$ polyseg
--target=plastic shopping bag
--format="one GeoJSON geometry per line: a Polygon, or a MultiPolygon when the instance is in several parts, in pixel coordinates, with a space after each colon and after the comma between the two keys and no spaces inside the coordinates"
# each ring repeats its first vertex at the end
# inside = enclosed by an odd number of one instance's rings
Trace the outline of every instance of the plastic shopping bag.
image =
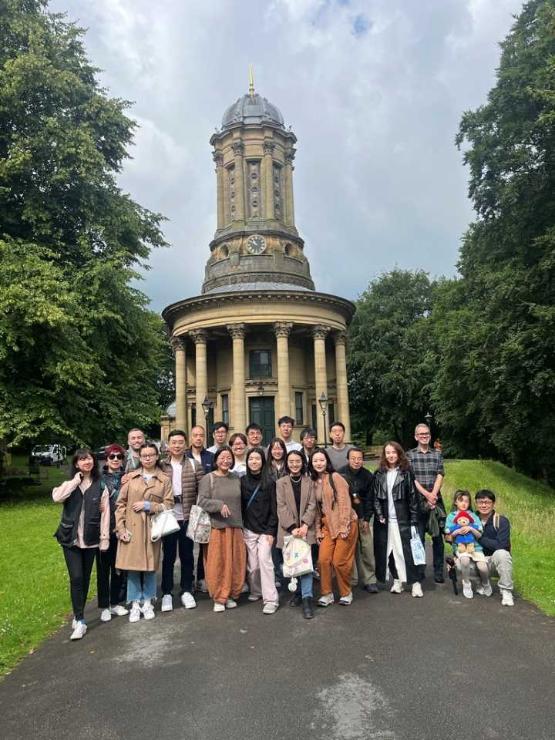
{"type": "Polygon", "coordinates": [[[410,542],[413,560],[415,566],[422,565],[426,565],[426,560],[425,549],[423,544],[417,531],[416,527],[412,526],[411,529],[411,537],[410,542]]]}

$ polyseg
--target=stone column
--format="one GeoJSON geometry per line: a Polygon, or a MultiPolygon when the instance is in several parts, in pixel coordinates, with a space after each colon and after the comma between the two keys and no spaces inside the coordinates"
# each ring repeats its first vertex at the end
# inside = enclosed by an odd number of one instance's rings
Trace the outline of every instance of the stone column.
{"type": "Polygon", "coordinates": [[[244,432],[246,426],[245,391],[245,361],[244,340],[246,327],[245,324],[234,324],[227,327],[232,338],[233,350],[233,367],[232,402],[230,418],[231,425],[236,432],[244,432]]]}
{"type": "Polygon", "coordinates": [[[186,393],[186,361],[185,340],[179,337],[172,337],[171,343],[175,358],[175,378],[176,406],[175,427],[187,432],[187,416],[186,393]]]}
{"type": "Polygon", "coordinates": [[[341,331],[335,335],[335,356],[336,372],[337,402],[338,408],[337,417],[345,426],[345,437],[346,441],[351,441],[350,417],[348,395],[348,383],[346,361],[346,332],[341,331]]]}
{"type": "Polygon", "coordinates": [[[235,170],[236,209],[235,220],[244,221],[245,219],[245,195],[244,172],[244,159],[243,161],[244,144],[240,141],[235,141],[232,146],[233,146],[235,170]]]}
{"type": "Polygon", "coordinates": [[[208,386],[207,381],[207,331],[200,329],[191,331],[190,335],[195,344],[196,360],[195,367],[196,383],[195,394],[196,416],[196,423],[204,426],[204,412],[202,406],[203,401],[207,395],[208,386]]]}
{"type": "Polygon", "coordinates": [[[265,217],[272,220],[275,218],[274,209],[273,176],[273,152],[276,145],[272,142],[266,141],[264,144],[264,191],[265,217]]]}
{"type": "Polygon", "coordinates": [[[217,230],[222,229],[225,225],[225,214],[224,207],[225,203],[224,198],[224,180],[223,157],[222,152],[213,152],[213,159],[216,164],[217,188],[217,230]]]}
{"type": "Polygon", "coordinates": [[[287,415],[291,417],[291,392],[289,374],[289,359],[288,338],[293,325],[285,322],[278,322],[274,324],[274,330],[277,342],[277,365],[278,387],[278,399],[277,418],[287,415]]]}
{"type": "Polygon", "coordinates": [[[326,355],[326,348],[325,341],[326,337],[329,332],[329,327],[319,325],[315,325],[312,330],[314,345],[315,377],[315,389],[316,397],[318,442],[322,444],[327,443],[328,439],[327,430],[330,421],[328,416],[326,416],[326,424],[324,427],[324,419],[320,409],[319,400],[323,392],[328,397],[327,382],[326,355]]]}
{"type": "Polygon", "coordinates": [[[295,223],[294,211],[293,182],[292,174],[293,170],[293,162],[295,154],[295,149],[292,148],[285,153],[285,168],[284,166],[285,186],[285,221],[286,225],[294,227],[295,223]]]}

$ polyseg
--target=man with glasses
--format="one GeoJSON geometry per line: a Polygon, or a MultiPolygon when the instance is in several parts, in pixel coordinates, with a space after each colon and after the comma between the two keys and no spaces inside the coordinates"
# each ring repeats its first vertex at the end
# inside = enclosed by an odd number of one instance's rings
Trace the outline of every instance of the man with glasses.
{"type": "Polygon", "coordinates": [[[216,422],[213,426],[213,435],[214,445],[208,448],[208,451],[214,454],[222,447],[226,445],[229,428],[228,424],[224,422],[216,422]]]}
{"type": "MultiPolygon", "coordinates": [[[[483,531],[480,542],[487,560],[490,574],[498,575],[499,579],[498,584],[501,595],[501,606],[514,606],[513,590],[512,563],[510,533],[510,523],[507,518],[496,513],[494,508],[496,499],[494,491],[483,489],[476,492],[475,503],[478,515],[482,523],[483,531]]],[[[491,584],[485,587],[478,586],[477,593],[486,596],[492,596],[491,584]]]]}
{"type": "Polygon", "coordinates": [[[302,451],[305,457],[307,465],[310,460],[311,455],[316,445],[317,432],[314,428],[307,427],[301,431],[300,438],[302,446],[302,451]]]}
{"type": "Polygon", "coordinates": [[[181,569],[180,583],[181,591],[181,602],[185,609],[191,609],[197,606],[193,594],[194,554],[194,543],[186,535],[191,506],[197,502],[199,483],[205,472],[201,464],[195,460],[186,456],[187,436],[183,430],[172,430],[168,436],[168,456],[161,464],[162,469],[171,478],[175,504],[174,513],[179,524],[180,530],[163,537],[162,588],[162,598],[161,611],[172,611],[173,605],[174,567],[178,549],[181,569]]]}
{"type": "Polygon", "coordinates": [[[245,432],[247,439],[248,445],[248,449],[250,449],[262,446],[263,435],[263,431],[260,425],[256,423],[250,423],[247,427],[245,432]]]}
{"type": "Polygon", "coordinates": [[[427,531],[431,534],[432,543],[434,579],[436,583],[444,583],[444,550],[443,531],[446,515],[445,508],[441,494],[441,487],[445,474],[442,453],[430,446],[431,436],[430,429],[427,424],[419,423],[415,429],[415,439],[417,443],[417,447],[407,452],[407,456],[411,464],[412,471],[415,477],[415,487],[424,499],[421,513],[419,517],[419,533],[423,543],[425,542],[425,535],[427,531]]]}

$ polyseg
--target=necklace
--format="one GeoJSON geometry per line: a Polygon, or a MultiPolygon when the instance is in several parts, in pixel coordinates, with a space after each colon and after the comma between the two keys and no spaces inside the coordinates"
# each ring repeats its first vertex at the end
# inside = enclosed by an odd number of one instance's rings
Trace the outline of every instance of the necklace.
{"type": "Polygon", "coordinates": [[[299,475],[298,478],[295,478],[292,474],[291,477],[291,481],[295,483],[299,483],[301,481],[302,477],[302,475],[299,475]]]}

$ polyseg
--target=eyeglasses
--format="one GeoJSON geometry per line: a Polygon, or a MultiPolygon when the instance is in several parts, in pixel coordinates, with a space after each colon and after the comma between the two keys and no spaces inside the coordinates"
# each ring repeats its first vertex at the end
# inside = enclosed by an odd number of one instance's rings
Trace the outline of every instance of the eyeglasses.
{"type": "Polygon", "coordinates": [[[108,459],[113,460],[121,460],[123,459],[123,455],[119,453],[115,453],[108,455],[108,459]]]}
{"type": "Polygon", "coordinates": [[[144,454],[140,455],[140,459],[148,459],[152,458],[157,457],[156,453],[153,453],[149,454],[144,454]]]}

